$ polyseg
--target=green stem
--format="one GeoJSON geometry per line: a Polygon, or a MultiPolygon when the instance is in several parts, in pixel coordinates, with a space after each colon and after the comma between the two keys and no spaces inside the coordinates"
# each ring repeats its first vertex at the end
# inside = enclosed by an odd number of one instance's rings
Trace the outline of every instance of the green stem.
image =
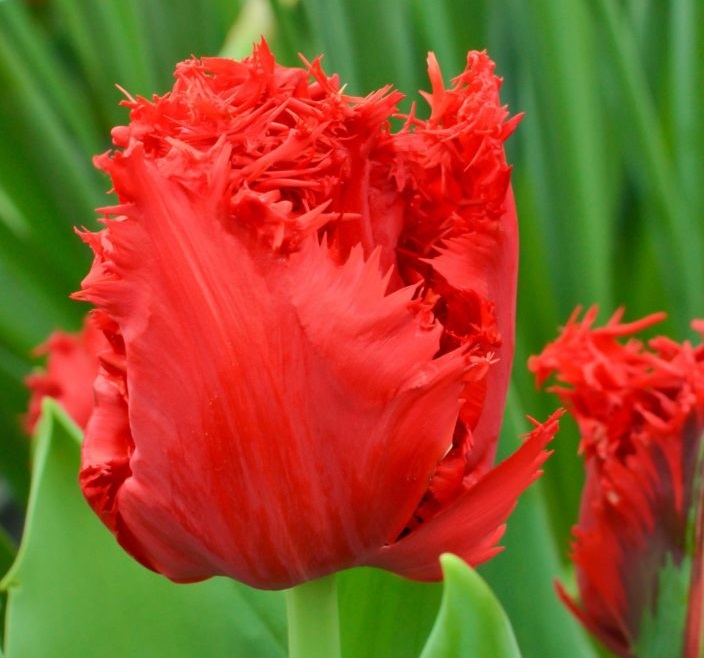
{"type": "Polygon", "coordinates": [[[306,582],[286,591],[286,599],[288,618],[289,658],[341,658],[337,594],[335,576],[331,575],[320,579],[306,582]]]}

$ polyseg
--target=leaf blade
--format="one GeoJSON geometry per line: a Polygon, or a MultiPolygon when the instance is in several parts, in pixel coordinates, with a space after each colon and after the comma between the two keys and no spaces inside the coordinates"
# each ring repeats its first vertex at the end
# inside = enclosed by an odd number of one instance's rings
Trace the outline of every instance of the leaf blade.
{"type": "Polygon", "coordinates": [[[469,567],[459,558],[446,553],[440,559],[443,570],[445,586],[441,608],[435,626],[420,658],[459,658],[469,656],[492,656],[492,658],[520,658],[521,654],[508,618],[490,589],[477,573],[469,567]]]}

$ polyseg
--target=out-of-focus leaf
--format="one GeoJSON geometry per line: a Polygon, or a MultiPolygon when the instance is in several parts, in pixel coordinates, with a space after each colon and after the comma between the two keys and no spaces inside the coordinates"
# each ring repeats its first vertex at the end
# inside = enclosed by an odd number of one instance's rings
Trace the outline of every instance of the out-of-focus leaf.
{"type": "Polygon", "coordinates": [[[672,141],[678,171],[692,216],[698,218],[704,216],[704,189],[700,182],[704,179],[704,126],[701,120],[701,112],[704,105],[704,20],[704,4],[699,0],[676,0],[670,4],[670,39],[671,47],[668,86],[662,96],[670,102],[672,122],[672,141]]]}
{"type": "Polygon", "coordinates": [[[0,342],[0,389],[2,393],[0,400],[0,472],[11,487],[17,502],[25,502],[29,491],[29,443],[28,438],[21,429],[21,412],[26,409],[27,393],[21,383],[24,364],[14,355],[8,352],[0,342]]]}
{"type": "Polygon", "coordinates": [[[252,44],[258,42],[262,37],[269,40],[274,30],[274,13],[268,0],[248,0],[240,13],[236,22],[231,26],[219,56],[235,59],[240,59],[252,53],[252,44]]]}
{"type": "Polygon", "coordinates": [[[444,590],[441,608],[437,620],[421,658],[466,658],[471,656],[493,658],[520,658],[521,654],[508,618],[490,589],[477,573],[455,556],[447,554],[441,557],[444,579],[444,590]]]}
{"type": "MultiPolygon", "coordinates": [[[[593,5],[597,20],[605,26],[605,45],[609,54],[618,93],[615,102],[622,108],[620,128],[626,136],[631,156],[629,160],[637,179],[640,193],[649,206],[643,213],[656,245],[661,275],[666,279],[673,312],[677,313],[680,328],[686,327],[692,314],[704,311],[702,241],[700,219],[692,214],[686,203],[683,181],[677,177],[664,135],[664,130],[643,69],[640,65],[633,30],[620,6],[607,0],[597,0],[593,5]],[[678,267],[673,271],[674,262],[678,267]]],[[[679,103],[690,103],[692,99],[680,98],[679,103]]]]}
{"type": "MultiPolygon", "coordinates": [[[[362,74],[357,49],[360,45],[355,43],[354,36],[349,28],[350,22],[350,14],[353,9],[350,4],[342,0],[302,0],[312,27],[311,31],[316,37],[316,43],[310,45],[316,50],[316,54],[325,54],[326,70],[339,73],[342,80],[355,92],[359,93],[362,74]],[[318,47],[321,53],[317,52],[318,47]]],[[[313,53],[304,53],[309,56],[313,53]]]]}
{"type": "Polygon", "coordinates": [[[0,529],[0,573],[4,574],[8,572],[16,557],[17,551],[13,541],[4,529],[0,529]]]}
{"type": "Polygon", "coordinates": [[[35,448],[32,485],[25,531],[16,562],[1,584],[8,594],[6,621],[5,651],[7,658],[64,658],[71,656],[150,658],[222,658],[240,655],[255,658],[278,658],[285,655],[285,626],[282,594],[253,590],[223,578],[191,585],[176,585],[138,565],[126,555],[82,499],[76,479],[79,459],[79,431],[52,401],[47,398],[35,448]]]}
{"type": "Polygon", "coordinates": [[[552,248],[550,253],[553,279],[559,286],[557,300],[562,313],[568,313],[574,305],[570,294],[588,305],[597,301],[610,305],[612,231],[609,222],[614,203],[608,180],[608,152],[605,141],[602,109],[593,91],[599,85],[595,42],[583,0],[566,3],[555,0],[533,0],[529,2],[510,0],[507,4],[511,9],[503,27],[517,38],[515,46],[521,54],[517,70],[507,80],[508,86],[521,85],[518,91],[530,94],[530,99],[536,105],[519,107],[526,110],[526,117],[516,136],[517,142],[533,138],[532,146],[522,151],[525,158],[523,174],[534,178],[532,183],[539,192],[540,214],[536,218],[552,248]],[[537,130],[541,133],[539,141],[531,133],[537,130]],[[540,165],[536,170],[534,160],[541,157],[540,165]]]}

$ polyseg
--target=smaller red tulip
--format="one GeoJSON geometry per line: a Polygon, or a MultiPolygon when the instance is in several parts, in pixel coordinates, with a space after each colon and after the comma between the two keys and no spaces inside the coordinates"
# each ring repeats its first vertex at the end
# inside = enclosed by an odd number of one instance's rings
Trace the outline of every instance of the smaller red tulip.
{"type": "Polygon", "coordinates": [[[88,315],[81,330],[77,333],[55,332],[41,345],[34,352],[39,356],[46,355],[47,359],[45,368],[28,376],[25,381],[31,393],[28,411],[25,420],[25,426],[29,434],[33,432],[41,412],[41,401],[46,396],[54,398],[80,428],[85,428],[93,408],[93,383],[98,373],[98,353],[108,346],[102,331],[98,327],[91,315],[88,315]]]}
{"type": "Polygon", "coordinates": [[[662,336],[643,344],[630,336],[664,319],[664,313],[655,314],[633,323],[622,324],[620,311],[602,328],[593,327],[597,309],[591,309],[580,322],[576,311],[558,338],[528,363],[539,384],[555,372],[560,385],[553,388],[576,420],[581,434],[580,450],[585,459],[586,478],[572,556],[576,567],[580,600],[574,600],[559,586],[561,598],[585,626],[616,654],[623,657],[664,655],[699,658],[702,645],[703,474],[704,430],[704,345],[679,344],[662,336]],[[659,654],[656,642],[666,642],[659,654]]]}

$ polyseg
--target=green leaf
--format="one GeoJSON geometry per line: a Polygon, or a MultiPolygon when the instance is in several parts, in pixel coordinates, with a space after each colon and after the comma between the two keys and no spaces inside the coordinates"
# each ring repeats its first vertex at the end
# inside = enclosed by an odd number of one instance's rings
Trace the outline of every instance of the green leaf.
{"type": "MultiPolygon", "coordinates": [[[[644,212],[644,221],[648,223],[656,241],[662,274],[671,279],[668,283],[673,311],[679,314],[679,324],[684,328],[693,314],[702,312],[702,241],[697,216],[687,204],[683,189],[684,181],[676,176],[656,105],[649,91],[645,72],[639,61],[633,31],[618,5],[607,0],[600,0],[592,4],[598,19],[606,28],[607,53],[614,64],[613,69],[620,96],[617,100],[622,108],[622,129],[635,156],[633,170],[639,177],[640,193],[643,199],[654,212],[644,212]],[[678,263],[675,278],[669,274],[674,262],[678,263]]],[[[679,102],[690,103],[692,99],[683,97],[679,102]]]]}
{"type": "Polygon", "coordinates": [[[285,656],[285,620],[281,593],[255,591],[222,577],[193,585],[177,585],[141,567],[126,555],[84,502],[77,484],[80,433],[54,402],[47,398],[34,452],[33,475],[26,527],[17,560],[0,585],[8,594],[4,651],[8,658],[65,658],[69,656],[152,658],[230,658],[236,655],[260,658],[285,656]]]}
{"type": "Polygon", "coordinates": [[[444,576],[445,587],[440,613],[421,658],[463,658],[472,656],[498,658],[520,658],[520,652],[508,618],[490,589],[477,573],[456,556],[445,554],[440,558],[444,576]]]}
{"type": "Polygon", "coordinates": [[[417,658],[426,642],[438,610],[443,587],[437,583],[420,583],[407,580],[390,573],[374,569],[361,568],[339,573],[338,578],[342,650],[344,658],[417,658]]]}
{"type": "Polygon", "coordinates": [[[253,43],[257,43],[261,38],[265,38],[269,41],[274,31],[274,13],[267,0],[249,0],[240,13],[236,22],[231,26],[219,55],[223,57],[234,59],[241,59],[251,54],[253,43]]]}
{"type": "MultiPolygon", "coordinates": [[[[4,528],[0,527],[0,573],[7,573],[15,560],[17,552],[13,540],[4,528]]],[[[3,502],[6,502],[6,494],[4,490],[2,493],[3,502]]]]}
{"type": "MultiPolygon", "coordinates": [[[[21,417],[27,408],[27,391],[21,381],[27,369],[20,360],[6,350],[2,340],[2,330],[0,326],[0,391],[0,437],[0,472],[10,486],[17,502],[26,502],[29,488],[29,442],[21,426],[21,417]]],[[[0,284],[2,279],[0,274],[0,284]]]]}

